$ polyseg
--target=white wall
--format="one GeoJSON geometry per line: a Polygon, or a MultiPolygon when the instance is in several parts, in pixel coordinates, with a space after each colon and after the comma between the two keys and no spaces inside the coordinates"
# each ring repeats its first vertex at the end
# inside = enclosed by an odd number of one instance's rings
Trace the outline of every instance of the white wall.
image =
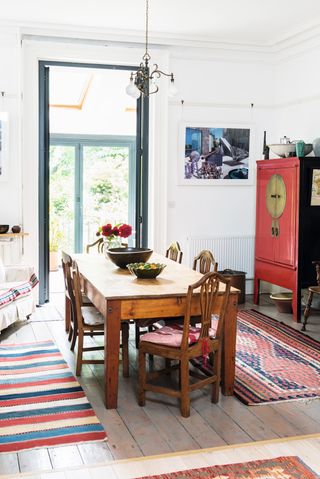
{"type": "Polygon", "coordinates": [[[232,60],[207,60],[189,59],[173,59],[172,66],[179,88],[179,100],[184,99],[183,106],[177,102],[170,103],[169,112],[168,194],[168,240],[177,239],[186,251],[188,246],[187,241],[188,236],[237,236],[254,234],[255,216],[255,161],[262,158],[264,129],[270,136],[273,129],[273,113],[271,108],[266,106],[274,102],[273,77],[270,73],[270,65],[262,63],[251,63],[232,60]],[[210,125],[221,127],[235,126],[241,128],[250,127],[251,144],[250,165],[252,180],[251,185],[220,185],[216,183],[211,186],[182,186],[178,184],[183,176],[184,152],[181,125],[194,123],[204,126],[210,125]]]}
{"type": "Polygon", "coordinates": [[[19,37],[16,29],[2,28],[0,35],[0,92],[4,92],[4,96],[0,96],[0,111],[8,112],[9,116],[9,145],[7,166],[7,176],[4,181],[0,181],[0,224],[16,225],[22,223],[21,187],[22,188],[21,174],[20,141],[20,123],[21,119],[20,110],[21,103],[20,98],[20,54],[18,46],[19,37]]]}

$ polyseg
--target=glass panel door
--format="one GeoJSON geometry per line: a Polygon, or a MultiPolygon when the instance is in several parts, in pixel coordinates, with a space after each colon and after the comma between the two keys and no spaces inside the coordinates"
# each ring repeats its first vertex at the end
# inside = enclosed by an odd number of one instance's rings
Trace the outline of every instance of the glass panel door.
{"type": "Polygon", "coordinates": [[[94,242],[95,235],[99,227],[107,222],[113,225],[119,223],[131,223],[133,215],[129,207],[129,185],[130,167],[129,163],[130,151],[129,146],[105,146],[93,145],[83,147],[83,194],[82,198],[83,230],[83,245],[94,242]]]}
{"type": "MultiPolygon", "coordinates": [[[[67,251],[74,251],[75,235],[74,229],[75,211],[75,169],[77,152],[76,145],[64,145],[54,144],[50,146],[50,175],[49,216],[50,220],[49,227],[49,249],[50,253],[56,253],[64,249],[67,251]]],[[[51,271],[53,266],[51,263],[51,271]]]]}

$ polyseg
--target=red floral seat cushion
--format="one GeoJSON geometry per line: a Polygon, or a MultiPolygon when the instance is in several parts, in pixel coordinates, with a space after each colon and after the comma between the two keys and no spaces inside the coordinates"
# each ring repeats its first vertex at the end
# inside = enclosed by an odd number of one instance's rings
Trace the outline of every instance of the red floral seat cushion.
{"type": "MultiPolygon", "coordinates": [[[[165,326],[153,332],[146,333],[141,337],[141,341],[145,341],[158,344],[174,347],[180,347],[182,339],[183,333],[183,325],[174,323],[169,326],[165,326]]],[[[199,339],[201,327],[191,327],[190,325],[189,332],[189,345],[196,343],[199,339]]],[[[215,329],[211,328],[209,330],[209,336],[213,338],[215,335],[215,329]]]]}

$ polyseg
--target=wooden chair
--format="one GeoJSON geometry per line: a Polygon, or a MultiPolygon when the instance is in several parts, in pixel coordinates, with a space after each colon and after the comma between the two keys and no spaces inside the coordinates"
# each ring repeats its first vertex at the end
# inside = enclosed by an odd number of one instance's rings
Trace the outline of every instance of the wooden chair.
{"type": "MultiPolygon", "coordinates": [[[[103,364],[105,359],[83,359],[83,353],[101,350],[104,350],[104,346],[96,346],[84,347],[84,336],[99,336],[104,335],[104,318],[94,306],[84,306],[82,303],[82,299],[80,283],[80,277],[77,264],[74,260],[73,265],[73,269],[72,282],[69,283],[71,301],[75,312],[74,319],[74,326],[77,332],[78,344],[77,352],[76,371],[77,376],[81,375],[82,364],[103,364]]],[[[121,322],[122,344],[122,352],[123,374],[124,378],[129,376],[129,353],[128,349],[129,331],[129,322],[121,322]]]]}
{"type": "Polygon", "coordinates": [[[181,264],[183,255],[183,253],[181,250],[179,243],[175,241],[176,242],[172,242],[166,251],[166,257],[181,264]]]}
{"type": "Polygon", "coordinates": [[[141,407],[145,405],[145,395],[146,391],[156,392],[179,398],[182,417],[190,417],[190,391],[212,384],[211,402],[218,402],[220,381],[222,332],[230,288],[229,280],[216,272],[208,272],[196,283],[189,286],[186,301],[186,306],[183,325],[177,324],[172,324],[154,332],[145,334],[141,339],[139,350],[139,379],[138,402],[141,407]],[[209,377],[193,371],[189,371],[189,360],[199,357],[206,357],[208,354],[213,361],[212,373],[209,377]],[[156,385],[147,381],[156,379],[162,373],[167,374],[179,367],[179,389],[175,390],[168,387],[156,385]],[[191,308],[194,292],[199,289],[201,309],[200,323],[195,328],[190,325],[191,308]],[[146,354],[156,355],[165,358],[167,367],[161,371],[146,372],[146,354]],[[225,286],[225,292],[223,296],[219,317],[215,331],[211,328],[212,312],[218,298],[219,286],[222,282],[225,286]],[[189,373],[196,375],[199,380],[191,385],[189,379],[189,373]],[[172,360],[180,361],[178,366],[169,366],[172,360]]]}
{"type": "MultiPolygon", "coordinates": [[[[158,319],[152,318],[141,320],[135,322],[135,341],[136,349],[139,349],[140,336],[146,332],[141,330],[148,328],[149,333],[156,328],[157,328],[156,323],[158,319]]],[[[181,264],[183,253],[180,248],[179,242],[172,242],[166,251],[166,257],[172,260],[181,264]]]]}
{"type": "Polygon", "coordinates": [[[216,272],[218,268],[218,264],[214,258],[212,253],[208,250],[202,250],[199,254],[199,255],[194,258],[193,266],[193,270],[198,271],[203,274],[207,273],[211,271],[211,269],[216,272]]]}
{"type": "Polygon", "coordinates": [[[86,245],[86,253],[90,253],[90,249],[92,248],[96,248],[98,253],[103,253],[104,251],[104,242],[102,237],[101,237],[97,239],[97,240],[90,244],[86,245]]]}
{"type": "MultiPolygon", "coordinates": [[[[63,251],[62,252],[62,267],[64,280],[65,290],[65,329],[68,334],[68,340],[71,341],[71,350],[73,351],[75,344],[76,338],[75,334],[73,316],[74,318],[74,313],[72,309],[72,304],[69,292],[68,284],[70,283],[72,266],[72,257],[63,251]]],[[[86,305],[92,305],[91,301],[82,293],[82,303],[86,305]]]]}
{"type": "Polygon", "coordinates": [[[316,260],[318,261],[313,261],[312,264],[314,264],[316,268],[316,279],[317,285],[315,286],[310,286],[308,289],[308,297],[306,307],[304,311],[304,319],[303,324],[301,329],[302,331],[306,331],[306,327],[308,318],[310,314],[314,294],[319,295],[320,295],[320,261],[316,260]]]}

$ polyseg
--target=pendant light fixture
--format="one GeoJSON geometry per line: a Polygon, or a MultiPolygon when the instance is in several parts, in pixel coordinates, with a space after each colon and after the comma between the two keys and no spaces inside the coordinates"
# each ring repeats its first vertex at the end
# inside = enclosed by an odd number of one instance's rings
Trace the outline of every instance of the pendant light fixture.
{"type": "Polygon", "coordinates": [[[171,98],[178,92],[174,84],[174,77],[173,73],[168,74],[160,70],[157,64],[152,65],[154,66],[150,70],[149,64],[151,57],[148,50],[149,44],[148,32],[149,28],[149,0],[146,0],[146,22],[145,45],[145,52],[142,58],[143,61],[140,63],[139,67],[135,72],[131,72],[130,81],[129,85],[126,88],[126,93],[136,99],[138,99],[141,94],[148,96],[158,92],[159,88],[155,81],[163,75],[170,78],[170,82],[168,94],[171,98]]]}

